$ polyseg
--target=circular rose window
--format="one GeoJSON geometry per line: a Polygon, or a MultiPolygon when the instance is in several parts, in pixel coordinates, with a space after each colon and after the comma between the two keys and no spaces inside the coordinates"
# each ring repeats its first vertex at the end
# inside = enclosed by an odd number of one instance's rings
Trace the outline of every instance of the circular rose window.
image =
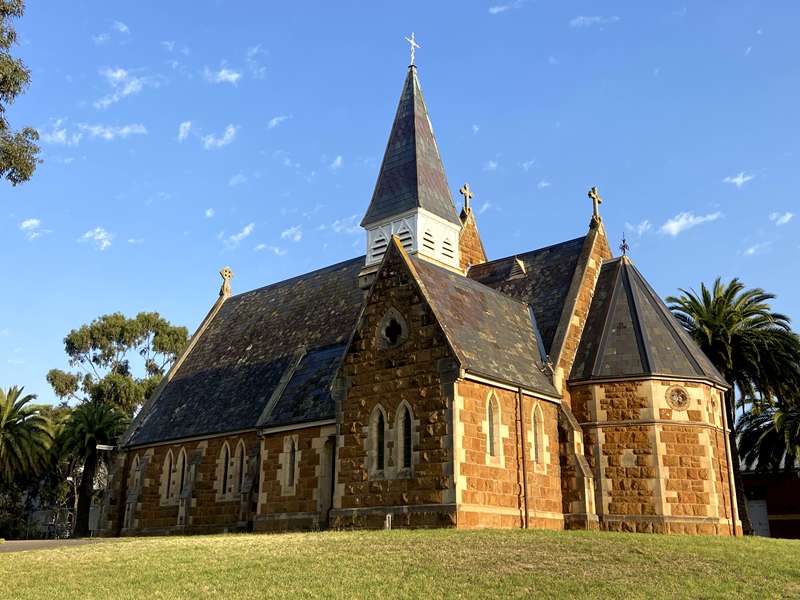
{"type": "Polygon", "coordinates": [[[666,399],[670,407],[676,410],[686,410],[689,406],[689,397],[687,392],[684,388],[677,386],[673,386],[667,390],[666,399]]]}

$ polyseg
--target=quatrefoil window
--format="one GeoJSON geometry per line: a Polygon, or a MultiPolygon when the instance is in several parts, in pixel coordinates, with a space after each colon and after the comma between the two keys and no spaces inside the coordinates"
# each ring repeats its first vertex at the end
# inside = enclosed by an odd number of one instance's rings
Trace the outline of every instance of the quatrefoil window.
{"type": "Polygon", "coordinates": [[[398,346],[404,342],[408,336],[408,328],[402,315],[395,308],[390,308],[381,320],[378,326],[377,337],[379,346],[385,348],[393,348],[398,346]]]}

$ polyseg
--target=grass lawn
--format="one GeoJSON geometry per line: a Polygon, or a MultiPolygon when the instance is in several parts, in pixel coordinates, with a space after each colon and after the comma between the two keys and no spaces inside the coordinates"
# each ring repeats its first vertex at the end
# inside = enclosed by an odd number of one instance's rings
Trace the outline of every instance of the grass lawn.
{"type": "Polygon", "coordinates": [[[800,597],[800,541],[602,533],[505,530],[462,531],[446,530],[339,532],[262,535],[234,535],[124,539],[68,548],[0,554],[0,599],[170,598],[224,597],[228,599],[282,597],[438,598],[442,597],[675,598],[800,597]]]}

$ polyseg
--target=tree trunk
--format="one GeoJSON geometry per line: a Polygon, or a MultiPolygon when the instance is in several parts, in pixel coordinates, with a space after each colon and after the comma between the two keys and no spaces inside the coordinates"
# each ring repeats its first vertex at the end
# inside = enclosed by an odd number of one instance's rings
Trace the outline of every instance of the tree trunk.
{"type": "MultiPolygon", "coordinates": [[[[741,521],[744,535],[753,535],[753,529],[748,510],[741,472],[737,438],[735,428],[736,419],[735,398],[735,392],[733,386],[725,395],[726,410],[728,415],[728,425],[730,429],[729,438],[732,464],[730,466],[733,470],[734,481],[739,518],[741,521]]],[[[734,380],[729,376],[728,381],[734,380]]]]}
{"type": "Polygon", "coordinates": [[[96,449],[92,448],[87,455],[84,464],[83,472],[79,489],[78,500],[73,537],[85,537],[89,535],[89,520],[94,480],[97,464],[97,453],[96,449]]]}

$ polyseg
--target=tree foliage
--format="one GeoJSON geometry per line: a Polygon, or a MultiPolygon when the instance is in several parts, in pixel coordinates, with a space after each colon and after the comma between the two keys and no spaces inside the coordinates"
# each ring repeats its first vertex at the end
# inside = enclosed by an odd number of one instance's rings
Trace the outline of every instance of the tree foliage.
{"type": "Polygon", "coordinates": [[[34,395],[23,395],[23,388],[11,387],[7,392],[0,388],[0,483],[8,484],[18,477],[39,472],[46,462],[53,437],[50,422],[38,409],[28,404],[35,399],[34,395]]]}
{"type": "Polygon", "coordinates": [[[11,130],[6,114],[8,106],[12,104],[18,95],[25,91],[30,81],[30,72],[21,60],[12,57],[10,50],[17,40],[17,34],[11,23],[12,19],[21,17],[24,12],[24,2],[20,0],[0,0],[0,178],[4,178],[15,185],[29,180],[39,162],[38,132],[29,126],[17,131],[11,130]]]}
{"type": "Polygon", "coordinates": [[[97,451],[97,444],[116,445],[128,423],[128,416],[117,408],[107,403],[90,401],[79,405],[72,412],[65,424],[59,441],[64,452],[82,459],[83,465],[78,495],[75,523],[75,536],[84,536],[88,534],[89,514],[94,487],[94,481],[98,465],[106,454],[97,451]]]}
{"type": "Polygon", "coordinates": [[[59,398],[109,403],[130,414],[138,408],[150,395],[168,367],[184,349],[188,341],[188,333],[185,327],[174,326],[156,312],[143,312],[130,319],[119,313],[101,316],[90,323],[72,331],[63,339],[70,366],[78,369],[75,373],[53,368],[46,378],[59,398]],[[135,366],[140,366],[140,373],[138,377],[134,374],[135,366]]]}
{"type": "MultiPolygon", "coordinates": [[[[730,442],[739,509],[745,531],[752,530],[743,493],[740,466],[739,440],[734,430],[737,406],[744,408],[749,407],[754,413],[748,419],[747,455],[751,458],[762,449],[767,450],[769,436],[761,438],[770,421],[776,436],[784,433],[775,426],[785,423],[767,416],[770,412],[775,415],[775,407],[793,395],[800,384],[800,338],[791,330],[789,317],[771,310],[770,301],[776,297],[759,288],[748,289],[736,278],[725,284],[718,277],[711,288],[701,284],[700,293],[680,289],[681,296],[667,298],[673,313],[726,379],[733,387],[726,395],[725,407],[731,431],[730,442]],[[759,437],[764,443],[753,443],[759,437]],[[738,401],[736,395],[737,388],[740,394],[738,401]]],[[[765,455],[766,462],[773,460],[765,455]]]]}

